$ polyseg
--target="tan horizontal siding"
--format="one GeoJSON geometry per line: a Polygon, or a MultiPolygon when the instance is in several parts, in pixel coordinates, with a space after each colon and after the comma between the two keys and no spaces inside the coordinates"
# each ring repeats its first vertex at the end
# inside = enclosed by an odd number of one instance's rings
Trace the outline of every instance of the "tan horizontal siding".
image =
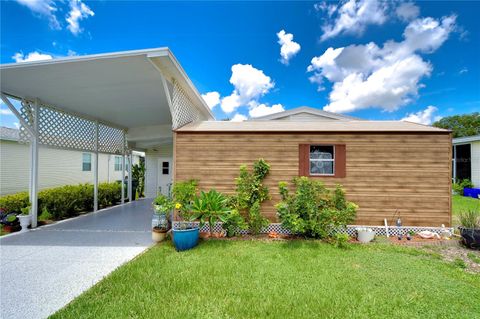
{"type": "Polygon", "coordinates": [[[368,225],[380,225],[385,217],[391,222],[395,210],[399,209],[405,225],[441,226],[441,224],[450,225],[451,215],[450,183],[451,173],[451,137],[447,134],[364,134],[360,133],[335,135],[318,133],[306,134],[295,134],[243,133],[235,134],[182,132],[175,135],[175,180],[198,179],[203,190],[213,188],[229,194],[234,193],[235,185],[234,179],[238,176],[240,165],[247,164],[250,168],[255,159],[264,158],[271,166],[271,172],[264,182],[269,188],[272,199],[262,204],[262,213],[273,221],[277,221],[274,205],[280,200],[277,184],[281,181],[290,181],[298,175],[298,144],[313,144],[318,143],[347,144],[346,178],[317,178],[323,181],[327,187],[334,187],[337,183],[343,186],[349,200],[356,202],[359,206],[356,223],[368,225]]]}

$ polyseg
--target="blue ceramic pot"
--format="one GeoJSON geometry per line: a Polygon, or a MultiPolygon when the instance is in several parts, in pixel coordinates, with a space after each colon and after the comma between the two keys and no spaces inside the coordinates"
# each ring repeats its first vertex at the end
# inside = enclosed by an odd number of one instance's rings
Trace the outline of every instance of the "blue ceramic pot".
{"type": "Polygon", "coordinates": [[[173,241],[177,251],[181,251],[188,250],[193,248],[198,244],[199,234],[199,229],[198,227],[196,228],[182,230],[180,229],[173,229],[173,241]]]}

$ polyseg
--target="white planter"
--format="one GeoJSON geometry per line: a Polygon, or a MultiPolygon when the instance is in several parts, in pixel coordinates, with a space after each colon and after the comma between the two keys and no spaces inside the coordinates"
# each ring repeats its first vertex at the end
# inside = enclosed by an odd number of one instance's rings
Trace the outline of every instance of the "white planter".
{"type": "Polygon", "coordinates": [[[368,228],[364,229],[357,229],[357,239],[358,241],[363,243],[367,243],[373,240],[375,236],[375,232],[371,229],[368,228]]]}
{"type": "Polygon", "coordinates": [[[21,232],[26,232],[28,229],[29,224],[30,226],[31,220],[31,215],[18,215],[17,217],[19,220],[21,227],[21,232]]]}

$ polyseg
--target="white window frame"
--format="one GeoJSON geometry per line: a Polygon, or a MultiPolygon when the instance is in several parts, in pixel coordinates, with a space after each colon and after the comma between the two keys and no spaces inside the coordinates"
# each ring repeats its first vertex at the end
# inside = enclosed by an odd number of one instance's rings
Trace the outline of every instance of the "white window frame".
{"type": "Polygon", "coordinates": [[[91,153],[83,152],[82,155],[82,172],[87,172],[92,171],[92,155],[91,153]],[[88,170],[84,169],[84,165],[86,164],[88,164],[90,165],[88,170]],[[88,155],[89,159],[89,161],[87,162],[85,162],[85,155],[88,155]]]}
{"type": "Polygon", "coordinates": [[[114,171],[117,172],[122,171],[122,157],[120,156],[115,156],[114,159],[114,171]],[[119,162],[120,163],[117,163],[117,158],[119,162]],[[117,166],[118,164],[118,169],[117,170],[117,166]]]}
{"type": "Polygon", "coordinates": [[[308,154],[309,158],[308,167],[309,175],[312,176],[335,176],[335,168],[336,170],[335,163],[335,156],[336,158],[335,149],[335,145],[319,144],[310,144],[309,147],[309,152],[308,154]],[[320,146],[333,147],[333,158],[331,159],[312,159],[310,158],[311,150],[312,147],[316,147],[320,146]],[[312,173],[311,170],[311,162],[332,162],[332,174],[328,174],[312,173]]]}

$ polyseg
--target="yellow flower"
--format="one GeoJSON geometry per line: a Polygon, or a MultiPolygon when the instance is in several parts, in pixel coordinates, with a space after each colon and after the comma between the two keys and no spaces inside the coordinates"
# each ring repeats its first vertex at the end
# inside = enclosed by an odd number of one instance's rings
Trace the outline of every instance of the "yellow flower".
{"type": "Polygon", "coordinates": [[[182,207],[181,203],[176,203],[175,206],[176,209],[180,209],[182,207]]]}

